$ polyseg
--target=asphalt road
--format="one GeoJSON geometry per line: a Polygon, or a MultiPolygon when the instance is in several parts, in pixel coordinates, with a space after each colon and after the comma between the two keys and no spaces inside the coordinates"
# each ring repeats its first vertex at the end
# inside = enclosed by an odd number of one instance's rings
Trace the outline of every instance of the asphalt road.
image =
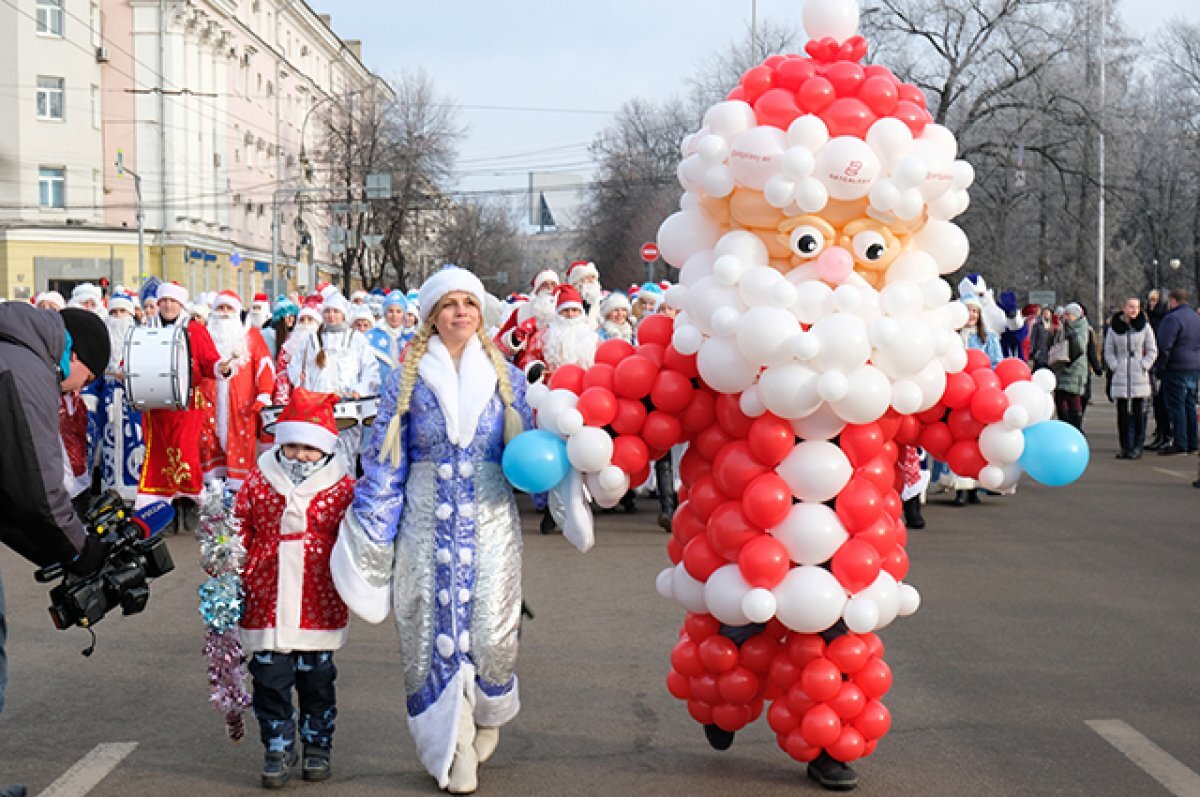
{"type": "MultiPolygon", "coordinates": [[[[1115,461],[1114,411],[1103,402],[1087,415],[1093,462],[1078,484],[1053,490],[1025,481],[1014,497],[986,497],[981,507],[954,508],[945,494],[932,496],[925,512],[930,527],[910,535],[911,581],[922,592],[923,608],[882,632],[896,681],[885,701],[893,713],[893,728],[874,755],[858,764],[863,795],[1177,795],[1200,793],[1200,570],[1200,490],[1192,489],[1196,458],[1148,456],[1137,462],[1115,461]],[[1132,730],[1137,765],[1086,723],[1116,719],[1132,730]]],[[[519,669],[524,710],[504,732],[495,759],[481,770],[480,793],[491,795],[786,795],[822,793],[777,746],[764,720],[742,732],[729,752],[716,753],[664,685],[667,658],[683,613],[654,592],[654,576],[667,562],[653,502],[643,498],[639,515],[598,515],[598,544],[582,556],[560,537],[539,535],[536,515],[526,514],[525,590],[537,618],[525,624],[519,669]]],[[[12,553],[0,551],[8,603],[10,666],[9,706],[0,720],[0,786],[21,780],[37,795],[91,753],[62,794],[83,794],[105,753],[120,762],[90,790],[91,795],[255,795],[262,752],[251,716],[248,740],[236,745],[225,738],[220,717],[209,707],[195,590],[202,580],[194,540],[177,536],[169,541],[178,570],[154,584],[149,608],[141,617],[104,619],[95,655],[83,659],[84,631],[56,632],[45,613],[46,589],[12,553]]],[[[421,769],[405,728],[395,632],[389,623],[353,626],[350,645],[338,654],[339,715],[332,782],[320,787],[296,781],[288,789],[335,795],[434,795],[437,787],[421,769]]]]}

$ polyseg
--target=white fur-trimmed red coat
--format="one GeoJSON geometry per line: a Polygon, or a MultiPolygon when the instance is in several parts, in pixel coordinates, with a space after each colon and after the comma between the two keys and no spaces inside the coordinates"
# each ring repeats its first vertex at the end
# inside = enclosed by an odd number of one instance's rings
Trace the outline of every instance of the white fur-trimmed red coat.
{"type": "Polygon", "coordinates": [[[246,651],[334,650],[343,646],[347,638],[348,610],[335,588],[330,572],[330,557],[342,519],[354,496],[354,481],[338,456],[299,485],[294,484],[276,459],[274,447],[258,457],[258,465],[237,494],[233,515],[240,521],[247,554],[242,576],[245,593],[245,606],[240,624],[241,640],[246,651]]]}

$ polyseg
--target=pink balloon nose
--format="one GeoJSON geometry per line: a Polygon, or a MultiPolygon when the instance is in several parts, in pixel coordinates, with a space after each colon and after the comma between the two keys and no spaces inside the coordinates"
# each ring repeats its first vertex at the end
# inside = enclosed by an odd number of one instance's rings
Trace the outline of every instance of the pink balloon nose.
{"type": "Polygon", "coordinates": [[[850,253],[842,247],[834,246],[825,250],[816,260],[817,272],[821,279],[832,284],[839,285],[847,279],[853,271],[853,259],[850,253]]]}

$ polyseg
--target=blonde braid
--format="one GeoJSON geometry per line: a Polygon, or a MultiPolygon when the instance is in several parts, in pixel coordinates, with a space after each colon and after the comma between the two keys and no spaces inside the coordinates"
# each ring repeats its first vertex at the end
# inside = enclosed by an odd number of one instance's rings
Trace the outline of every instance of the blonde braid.
{"type": "Polygon", "coordinates": [[[519,412],[515,408],[515,395],[508,371],[507,363],[494,343],[481,327],[477,333],[485,351],[489,357],[496,372],[499,393],[505,406],[504,421],[504,437],[505,443],[509,442],[515,437],[525,431],[524,424],[519,412]]]}
{"type": "Polygon", "coordinates": [[[390,457],[392,467],[398,467],[402,456],[401,431],[402,418],[408,412],[418,372],[419,363],[428,350],[428,345],[434,329],[432,322],[428,320],[420,329],[408,347],[402,367],[398,398],[395,413],[390,422],[377,461],[384,462],[390,457]]]}
{"type": "Polygon", "coordinates": [[[323,345],[322,334],[325,329],[325,325],[323,324],[314,332],[317,349],[319,350],[315,359],[315,363],[319,369],[324,370],[327,362],[327,356],[323,345]]]}

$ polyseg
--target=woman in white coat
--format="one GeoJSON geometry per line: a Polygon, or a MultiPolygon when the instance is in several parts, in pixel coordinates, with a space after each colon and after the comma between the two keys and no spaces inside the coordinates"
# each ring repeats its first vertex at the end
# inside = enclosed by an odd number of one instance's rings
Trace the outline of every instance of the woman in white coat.
{"type": "Polygon", "coordinates": [[[1117,404],[1117,419],[1120,447],[1117,459],[1139,459],[1143,452],[1146,423],[1144,403],[1152,395],[1150,371],[1156,360],[1158,351],[1154,332],[1140,306],[1140,300],[1134,296],[1125,300],[1122,311],[1111,319],[1104,346],[1105,363],[1112,374],[1111,397],[1117,404]]]}

